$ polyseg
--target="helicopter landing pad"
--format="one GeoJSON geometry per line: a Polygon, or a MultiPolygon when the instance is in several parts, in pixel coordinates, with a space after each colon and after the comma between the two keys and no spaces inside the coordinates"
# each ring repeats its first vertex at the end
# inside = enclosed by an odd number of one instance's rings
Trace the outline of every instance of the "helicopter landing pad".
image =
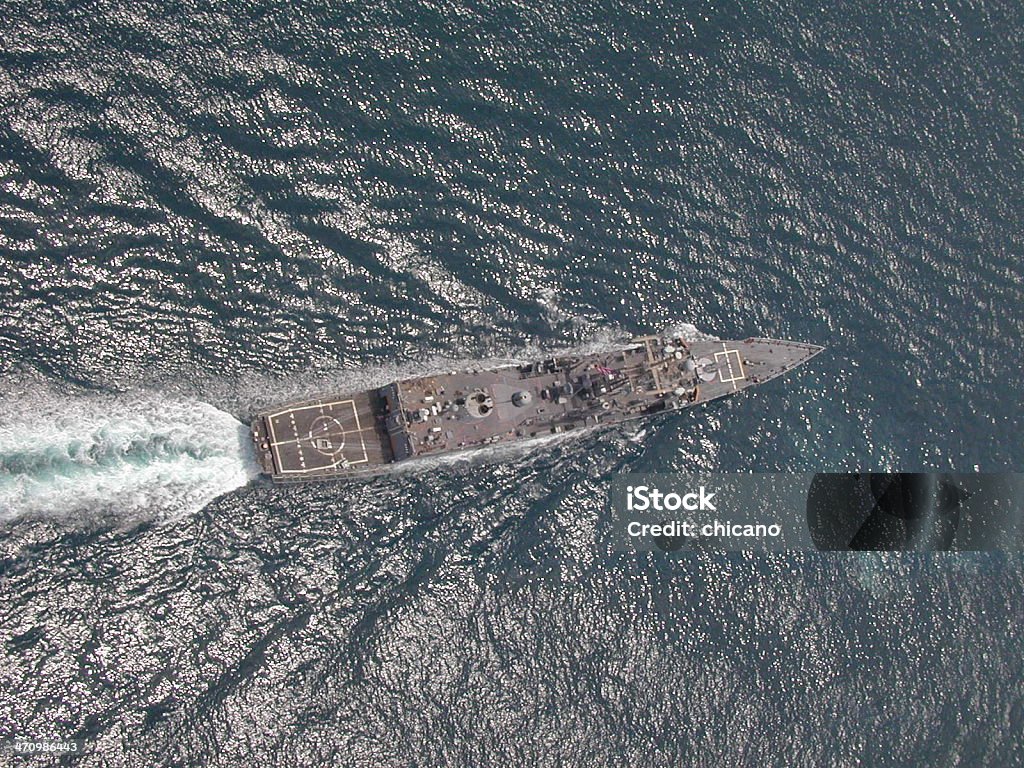
{"type": "Polygon", "coordinates": [[[372,407],[368,399],[365,403],[350,399],[317,402],[293,407],[267,415],[266,420],[274,462],[280,474],[298,475],[344,469],[371,461],[372,446],[379,446],[372,407]]]}

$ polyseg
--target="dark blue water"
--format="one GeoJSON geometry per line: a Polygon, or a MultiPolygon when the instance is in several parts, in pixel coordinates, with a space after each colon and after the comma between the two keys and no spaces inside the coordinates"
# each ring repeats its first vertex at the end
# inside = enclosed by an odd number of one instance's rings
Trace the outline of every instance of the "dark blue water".
{"type": "Polygon", "coordinates": [[[1005,764],[1023,761],[1020,610],[1024,576],[1019,557],[867,557],[696,555],[675,562],[605,553],[609,478],[626,470],[1021,469],[1024,220],[1024,12],[1016,3],[861,5],[703,4],[159,4],[18,2],[0,13],[0,635],[0,735],[89,737],[94,765],[434,765],[1005,764]],[[696,412],[508,454],[417,468],[373,481],[280,489],[255,481],[243,426],[258,407],[321,391],[368,386],[456,361],[531,357],[543,350],[600,348],[679,323],[719,337],[778,336],[829,345],[826,352],[785,380],[696,412]]]}

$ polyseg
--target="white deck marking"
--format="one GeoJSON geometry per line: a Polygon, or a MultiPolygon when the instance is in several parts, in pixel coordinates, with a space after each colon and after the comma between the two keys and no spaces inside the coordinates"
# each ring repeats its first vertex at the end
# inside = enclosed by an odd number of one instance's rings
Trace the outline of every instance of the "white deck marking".
{"type": "Polygon", "coordinates": [[[329,402],[320,402],[298,408],[292,408],[267,415],[267,420],[270,430],[271,448],[277,460],[277,466],[280,467],[279,474],[302,474],[312,472],[320,472],[341,466],[343,467],[370,462],[363,432],[372,431],[370,427],[365,428],[361,426],[354,399],[329,402]],[[299,436],[294,414],[302,411],[318,409],[322,415],[326,415],[327,411],[346,404],[350,407],[356,430],[343,430],[342,439],[354,434],[358,439],[363,455],[361,459],[349,459],[342,455],[334,463],[320,465],[308,469],[302,449],[303,438],[299,436]],[[283,445],[292,445],[296,446],[301,469],[285,469],[277,447],[283,445]],[[279,440],[274,427],[274,420],[286,416],[288,416],[294,437],[289,439],[279,440]]]}
{"type": "Polygon", "coordinates": [[[732,349],[728,349],[723,341],[723,351],[714,353],[716,363],[719,367],[719,374],[720,380],[724,383],[732,383],[733,390],[738,389],[736,382],[746,380],[745,371],[738,350],[732,349]],[[723,359],[730,375],[726,379],[725,372],[721,366],[723,359]],[[739,375],[737,376],[733,366],[733,358],[735,358],[739,371],[739,375]]]}

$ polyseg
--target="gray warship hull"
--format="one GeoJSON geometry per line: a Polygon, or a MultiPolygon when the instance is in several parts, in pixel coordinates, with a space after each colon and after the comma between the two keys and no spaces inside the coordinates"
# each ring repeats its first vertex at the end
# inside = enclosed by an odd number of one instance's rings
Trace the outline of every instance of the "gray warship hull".
{"type": "Polygon", "coordinates": [[[695,406],[774,380],[819,353],[822,346],[756,337],[737,341],[688,341],[666,335],[637,338],[624,348],[596,354],[552,357],[529,364],[486,369],[455,371],[394,382],[378,389],[333,395],[279,406],[254,418],[251,433],[262,470],[278,482],[294,482],[378,473],[397,463],[616,423],[695,406]]]}

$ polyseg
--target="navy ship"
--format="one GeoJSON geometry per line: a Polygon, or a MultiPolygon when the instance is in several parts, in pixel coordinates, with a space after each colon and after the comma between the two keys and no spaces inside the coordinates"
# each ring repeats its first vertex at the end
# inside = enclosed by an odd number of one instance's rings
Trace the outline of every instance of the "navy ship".
{"type": "Polygon", "coordinates": [[[392,464],[606,425],[696,406],[775,379],[822,351],[819,345],[753,337],[738,341],[689,341],[671,334],[640,337],[621,349],[593,354],[553,357],[527,364],[451,372],[397,381],[377,389],[326,396],[311,400],[285,404],[256,416],[250,431],[263,472],[279,482],[308,481],[381,472],[392,464]]]}

